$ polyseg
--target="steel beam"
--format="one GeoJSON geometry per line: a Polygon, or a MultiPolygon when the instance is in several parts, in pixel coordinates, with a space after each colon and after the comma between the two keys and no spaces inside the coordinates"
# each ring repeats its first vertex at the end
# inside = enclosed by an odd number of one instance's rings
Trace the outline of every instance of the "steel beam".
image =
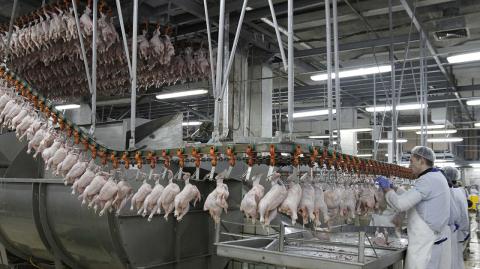
{"type": "MultiPolygon", "coordinates": [[[[403,35],[395,36],[391,39],[390,37],[381,38],[365,40],[361,41],[342,44],[339,44],[339,51],[342,52],[355,50],[368,49],[375,47],[380,47],[389,46],[392,39],[395,44],[402,44],[408,42],[408,34],[403,35]]],[[[300,58],[316,56],[326,54],[326,47],[319,48],[309,49],[304,50],[300,50],[295,54],[295,58],[300,58]]],[[[419,34],[412,34],[409,42],[419,42],[420,38],[419,34]]]]}
{"type": "MultiPolygon", "coordinates": [[[[436,49],[432,45],[428,37],[427,33],[423,30],[423,27],[421,23],[413,12],[413,10],[407,0],[400,0],[403,7],[413,22],[418,31],[419,32],[425,34],[425,43],[428,50],[438,66],[438,67],[444,75],[447,81],[452,87],[454,91],[454,95],[455,95],[461,108],[465,111],[471,121],[474,121],[474,119],[462,101],[460,95],[458,94],[458,90],[452,80],[452,76],[444,67],[442,62],[437,54],[436,49]]],[[[435,2],[434,0],[429,1],[435,2]]],[[[446,1],[448,0],[443,0],[446,1]]]]}

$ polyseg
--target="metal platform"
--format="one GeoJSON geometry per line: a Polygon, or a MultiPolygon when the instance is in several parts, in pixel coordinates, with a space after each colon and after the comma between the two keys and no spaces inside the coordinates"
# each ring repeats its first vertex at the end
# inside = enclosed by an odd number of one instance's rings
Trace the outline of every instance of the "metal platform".
{"type": "Polygon", "coordinates": [[[238,235],[247,239],[228,241],[216,243],[217,249],[217,255],[233,259],[237,259],[249,263],[256,263],[269,264],[284,267],[304,268],[363,269],[402,268],[402,262],[405,256],[406,250],[405,246],[401,244],[399,239],[392,240],[392,247],[371,246],[368,238],[361,236],[359,241],[359,235],[365,235],[365,232],[331,233],[325,233],[329,236],[328,240],[319,240],[309,232],[305,230],[293,229],[287,229],[287,233],[283,235],[281,227],[278,234],[267,236],[258,236],[238,235]]]}

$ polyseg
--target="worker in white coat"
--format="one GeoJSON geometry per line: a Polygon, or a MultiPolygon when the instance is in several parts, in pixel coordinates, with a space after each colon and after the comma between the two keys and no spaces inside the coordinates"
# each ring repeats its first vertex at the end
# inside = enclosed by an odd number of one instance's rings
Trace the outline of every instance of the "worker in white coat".
{"type": "Polygon", "coordinates": [[[447,180],[450,190],[451,197],[450,202],[450,214],[449,225],[451,232],[451,251],[452,255],[451,260],[451,268],[454,269],[459,268],[463,268],[463,255],[462,258],[462,262],[461,267],[457,267],[461,265],[459,265],[457,259],[459,255],[459,250],[460,252],[464,249],[460,250],[458,248],[458,237],[460,225],[462,224],[462,217],[459,205],[456,201],[454,194],[454,190],[452,180],[456,179],[458,170],[452,167],[449,166],[442,168],[442,171],[447,180]]]}
{"type": "MultiPolygon", "coordinates": [[[[453,221],[455,225],[452,227],[451,225],[452,235],[452,269],[464,269],[463,252],[463,243],[469,236],[469,229],[470,231],[469,223],[468,210],[467,197],[465,191],[461,188],[451,188],[451,207],[455,208],[453,213],[455,216],[450,215],[451,219],[450,222],[452,222],[452,218],[456,220],[453,221]]],[[[444,167],[442,169],[447,179],[452,182],[452,186],[456,185],[459,175],[459,171],[453,167],[444,167]]]]}
{"type": "Polygon", "coordinates": [[[450,235],[450,229],[448,225],[450,213],[450,193],[446,178],[441,171],[433,167],[435,156],[433,150],[427,147],[417,146],[411,150],[410,167],[414,175],[417,179],[414,186],[408,191],[400,195],[393,191],[390,181],[384,177],[379,177],[376,181],[386,194],[385,197],[387,202],[391,207],[400,212],[407,211],[408,221],[407,230],[409,242],[405,264],[405,269],[423,269],[430,268],[434,269],[443,268],[447,269],[451,267],[451,248],[449,239],[450,235]]]}

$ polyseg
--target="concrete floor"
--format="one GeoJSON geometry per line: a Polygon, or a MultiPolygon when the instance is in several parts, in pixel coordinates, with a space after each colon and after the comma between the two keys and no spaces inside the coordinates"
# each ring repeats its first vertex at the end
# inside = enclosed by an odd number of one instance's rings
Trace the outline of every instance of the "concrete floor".
{"type": "Polygon", "coordinates": [[[471,233],[470,248],[470,252],[468,256],[467,261],[465,261],[465,268],[470,269],[480,269],[480,241],[477,233],[478,223],[476,219],[474,214],[470,215],[471,219],[471,233]]]}

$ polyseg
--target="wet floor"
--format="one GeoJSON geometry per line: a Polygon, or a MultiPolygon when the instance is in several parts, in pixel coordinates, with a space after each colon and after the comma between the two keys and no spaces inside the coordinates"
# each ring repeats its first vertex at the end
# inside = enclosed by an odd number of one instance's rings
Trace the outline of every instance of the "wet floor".
{"type": "Polygon", "coordinates": [[[465,268],[470,269],[480,269],[480,241],[479,237],[477,233],[478,222],[475,219],[475,215],[470,215],[471,219],[471,238],[469,248],[469,254],[467,255],[467,259],[465,262],[465,268]]]}

